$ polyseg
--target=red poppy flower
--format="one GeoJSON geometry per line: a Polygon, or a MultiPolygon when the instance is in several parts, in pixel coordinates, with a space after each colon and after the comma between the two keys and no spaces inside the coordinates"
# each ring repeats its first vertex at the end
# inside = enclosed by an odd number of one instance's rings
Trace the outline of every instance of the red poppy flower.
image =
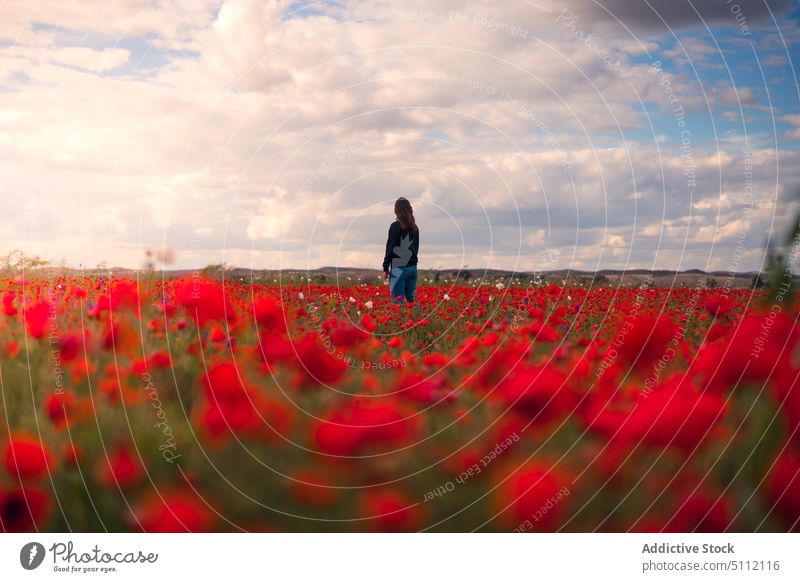
{"type": "MultiPolygon", "coordinates": [[[[523,344],[514,342],[507,344],[493,353],[491,358],[484,362],[478,377],[480,387],[486,390],[494,389],[498,383],[508,378],[511,374],[515,373],[525,357],[527,349],[523,344]]],[[[478,344],[466,344],[461,348],[471,353],[478,344]]]]}
{"type": "Polygon", "coordinates": [[[641,316],[625,321],[615,336],[615,345],[622,361],[639,369],[647,369],[658,359],[665,355],[667,349],[667,345],[675,336],[677,328],[670,320],[663,316],[658,317],[648,316],[641,316]]]}
{"type": "Polygon", "coordinates": [[[46,402],[46,409],[48,416],[55,427],[59,430],[65,428],[73,417],[76,411],[76,398],[71,392],[65,391],[60,393],[54,393],[49,396],[46,402]]]}
{"type": "Polygon", "coordinates": [[[730,313],[732,306],[730,301],[725,295],[715,295],[706,299],[704,306],[707,311],[712,315],[717,317],[721,317],[730,313]]]}
{"type": "Polygon", "coordinates": [[[66,334],[59,337],[58,344],[58,354],[61,360],[65,362],[69,362],[75,360],[80,354],[83,348],[83,344],[81,336],[76,334],[66,334]]]}
{"type": "Polygon", "coordinates": [[[234,308],[228,295],[222,285],[215,281],[203,278],[186,278],[177,287],[176,301],[202,326],[206,321],[224,321],[233,322],[236,318],[234,308]]]}
{"type": "Polygon", "coordinates": [[[370,333],[374,332],[378,326],[373,320],[369,314],[364,314],[360,320],[360,324],[363,329],[370,333]]]}
{"type": "Polygon", "coordinates": [[[763,315],[747,315],[733,328],[726,344],[711,344],[709,357],[698,363],[700,368],[705,371],[711,385],[720,382],[731,388],[739,381],[765,380],[783,367],[789,365],[794,348],[798,341],[800,334],[791,317],[771,312],[763,315]]]}
{"type": "Polygon", "coordinates": [[[104,293],[99,296],[97,302],[93,311],[93,315],[98,316],[105,311],[109,311],[114,312],[128,309],[138,314],[140,307],[139,295],[134,284],[127,281],[121,281],[113,284],[108,293],[104,293]]]}
{"type": "Polygon", "coordinates": [[[35,339],[40,339],[45,335],[48,319],[50,315],[50,303],[43,301],[23,310],[23,316],[29,335],[35,339]]]}
{"type": "Polygon", "coordinates": [[[511,371],[508,377],[499,384],[497,394],[504,400],[505,404],[530,417],[539,424],[544,424],[570,413],[574,405],[574,398],[567,384],[567,380],[565,375],[551,366],[520,366],[511,371]]]}
{"type": "Polygon", "coordinates": [[[291,342],[279,334],[271,332],[259,333],[259,344],[256,350],[257,355],[267,364],[270,365],[277,362],[291,360],[294,356],[294,348],[291,342]]]}
{"type": "Polygon", "coordinates": [[[243,400],[247,400],[247,391],[236,367],[232,362],[223,362],[212,367],[201,379],[205,395],[211,401],[215,403],[238,403],[243,400]]]}
{"type": "Polygon", "coordinates": [[[445,378],[441,376],[436,377],[419,374],[411,374],[401,379],[395,390],[401,396],[414,402],[425,404],[433,404],[445,402],[453,402],[456,396],[448,385],[445,378]]]}
{"type": "Polygon", "coordinates": [[[4,295],[2,300],[3,306],[3,313],[7,316],[13,316],[17,314],[17,310],[13,303],[17,294],[13,291],[10,291],[4,295]]]}
{"type": "Polygon", "coordinates": [[[123,445],[113,450],[107,459],[103,458],[100,462],[100,479],[107,487],[117,487],[125,488],[137,483],[144,475],[144,470],[139,459],[133,451],[127,446],[123,445]]]}
{"type": "Polygon", "coordinates": [[[363,340],[368,338],[369,334],[362,329],[354,325],[341,323],[337,318],[332,318],[322,324],[322,329],[326,332],[332,343],[336,348],[347,347],[351,347],[363,340]]]}
{"type": "Polygon", "coordinates": [[[160,350],[153,353],[149,359],[149,365],[157,369],[168,369],[172,367],[172,360],[169,354],[166,351],[160,350]]]}
{"type": "Polygon", "coordinates": [[[677,376],[641,398],[617,433],[615,437],[631,444],[642,442],[661,447],[674,446],[688,453],[694,450],[705,440],[714,434],[714,430],[724,418],[727,408],[724,398],[718,393],[696,391],[682,376],[677,376]]]}
{"type": "Polygon", "coordinates": [[[6,345],[6,352],[9,358],[15,358],[19,352],[19,346],[18,342],[14,341],[9,341],[6,345]]]}
{"type": "Polygon", "coordinates": [[[298,374],[298,384],[305,386],[319,384],[324,384],[328,385],[336,383],[344,374],[347,368],[347,362],[342,358],[338,358],[333,355],[318,342],[316,334],[310,333],[305,336],[295,345],[296,355],[295,363],[298,374]]]}
{"type": "Polygon", "coordinates": [[[37,531],[46,525],[52,504],[50,499],[44,492],[34,489],[24,488],[9,490],[0,490],[0,531],[7,533],[13,533],[37,531]]]}
{"type": "Polygon", "coordinates": [[[370,530],[378,532],[410,532],[417,531],[422,524],[422,512],[419,502],[414,502],[401,492],[393,490],[382,490],[378,491],[366,491],[362,497],[362,515],[369,520],[365,523],[370,530]]]}
{"type": "Polygon", "coordinates": [[[140,304],[139,296],[136,285],[132,282],[122,281],[115,284],[111,290],[110,299],[110,306],[112,310],[123,309],[129,309],[135,312],[138,311],[140,304]]]}
{"type": "Polygon", "coordinates": [[[143,374],[151,369],[169,369],[172,365],[172,360],[169,354],[162,350],[154,352],[149,358],[144,358],[137,361],[132,364],[131,369],[135,374],[143,374]]]}
{"type": "Polygon", "coordinates": [[[22,436],[15,436],[7,443],[4,454],[6,470],[15,477],[28,478],[40,477],[47,473],[52,461],[52,455],[40,441],[32,437],[22,436]]]}
{"type": "Polygon", "coordinates": [[[264,331],[282,332],[286,332],[285,317],[284,312],[276,301],[269,297],[260,297],[253,300],[252,310],[254,318],[259,327],[264,331]]]}
{"type": "Polygon", "coordinates": [[[122,354],[132,357],[140,350],[141,344],[141,340],[136,327],[127,320],[121,318],[117,318],[112,321],[110,318],[106,323],[103,338],[103,347],[118,354],[122,354]]]}
{"type": "Polygon", "coordinates": [[[553,343],[559,341],[560,339],[558,332],[549,325],[538,322],[533,322],[525,331],[536,343],[553,343]]]}
{"type": "Polygon", "coordinates": [[[445,356],[440,353],[433,353],[431,354],[427,354],[423,357],[423,361],[425,365],[434,368],[443,368],[448,364],[448,360],[445,356]]]}
{"type": "Polygon", "coordinates": [[[224,342],[227,336],[224,330],[219,327],[215,326],[211,331],[209,335],[209,339],[213,342],[218,343],[224,342]]]}
{"type": "Polygon", "coordinates": [[[407,438],[414,430],[416,423],[415,417],[403,414],[398,406],[387,402],[375,404],[357,402],[348,406],[329,414],[325,420],[315,423],[314,438],[320,450],[331,455],[352,455],[365,446],[400,442],[407,438]]]}
{"type": "Polygon", "coordinates": [[[530,462],[519,467],[514,464],[507,465],[510,469],[508,473],[501,475],[503,479],[493,492],[493,503],[503,525],[510,530],[525,527],[525,531],[551,532],[558,529],[567,504],[570,491],[566,480],[553,469],[539,462],[530,462]]]}
{"type": "Polygon", "coordinates": [[[287,433],[293,417],[286,407],[272,401],[258,393],[241,379],[234,363],[224,362],[214,366],[202,379],[206,401],[196,412],[197,418],[212,437],[219,437],[233,431],[243,431],[270,439],[276,435],[287,433]]]}
{"type": "Polygon", "coordinates": [[[211,531],[214,521],[214,514],[204,501],[198,498],[194,492],[168,491],[152,495],[134,510],[134,517],[144,532],[157,533],[207,532],[211,531]]]}

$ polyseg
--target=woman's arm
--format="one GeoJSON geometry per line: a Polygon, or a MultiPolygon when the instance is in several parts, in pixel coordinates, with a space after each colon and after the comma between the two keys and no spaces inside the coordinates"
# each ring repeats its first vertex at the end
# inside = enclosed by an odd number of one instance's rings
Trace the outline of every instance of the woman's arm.
{"type": "Polygon", "coordinates": [[[391,224],[388,232],[386,248],[383,264],[383,271],[388,274],[394,252],[393,251],[394,247],[399,245],[399,228],[396,222],[391,224]]]}

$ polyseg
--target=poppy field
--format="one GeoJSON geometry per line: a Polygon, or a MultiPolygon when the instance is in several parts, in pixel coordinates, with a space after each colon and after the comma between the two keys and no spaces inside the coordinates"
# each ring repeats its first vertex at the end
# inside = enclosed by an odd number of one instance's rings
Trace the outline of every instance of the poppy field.
{"type": "Polygon", "coordinates": [[[226,280],[198,274],[167,278],[151,272],[141,276],[33,275],[0,279],[0,531],[278,531],[474,531],[525,532],[558,531],[792,531],[800,528],[800,400],[797,311],[791,286],[769,290],[723,288],[539,284],[524,279],[420,285],[415,305],[392,305],[387,287],[370,281],[328,286],[304,280],[226,280]]]}

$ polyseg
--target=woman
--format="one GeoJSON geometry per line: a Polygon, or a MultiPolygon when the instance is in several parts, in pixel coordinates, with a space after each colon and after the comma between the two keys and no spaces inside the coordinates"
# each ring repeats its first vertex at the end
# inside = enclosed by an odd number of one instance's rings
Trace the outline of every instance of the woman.
{"type": "Polygon", "coordinates": [[[385,276],[389,280],[392,299],[394,303],[402,303],[404,299],[408,302],[414,302],[416,298],[417,266],[417,256],[419,245],[419,230],[416,224],[411,204],[405,198],[401,197],[396,201],[394,209],[396,221],[392,223],[389,229],[383,268],[385,276]]]}

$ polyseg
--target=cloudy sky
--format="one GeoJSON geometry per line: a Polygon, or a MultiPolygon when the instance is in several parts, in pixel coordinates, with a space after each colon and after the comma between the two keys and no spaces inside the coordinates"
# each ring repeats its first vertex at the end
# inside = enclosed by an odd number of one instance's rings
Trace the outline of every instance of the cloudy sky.
{"type": "Polygon", "coordinates": [[[342,266],[379,268],[394,199],[402,194],[412,201],[422,229],[420,258],[422,267],[597,268],[759,269],[767,241],[781,232],[800,184],[800,95],[797,79],[800,8],[788,0],[546,0],[260,1],[6,0],[0,3],[0,255],[14,248],[71,265],[142,266],[146,249],[173,248],[178,268],[220,263],[256,268],[342,266]]]}

